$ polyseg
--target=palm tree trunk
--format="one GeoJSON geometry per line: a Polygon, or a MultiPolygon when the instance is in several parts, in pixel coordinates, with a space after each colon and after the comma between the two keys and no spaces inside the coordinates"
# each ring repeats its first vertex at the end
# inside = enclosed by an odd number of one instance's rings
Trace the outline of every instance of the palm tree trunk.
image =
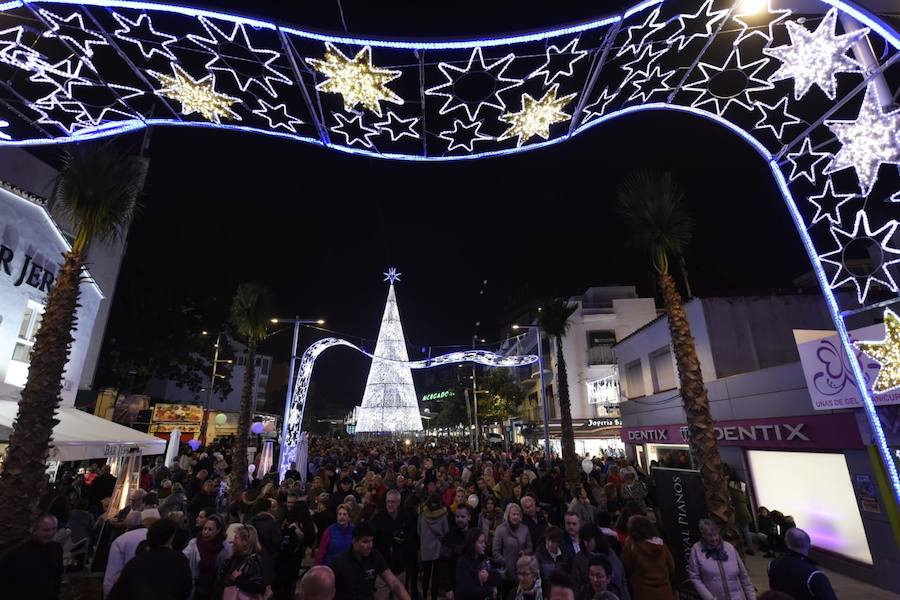
{"type": "Polygon", "coordinates": [[[735,529],[734,512],[723,469],[709,404],[708,394],[703,381],[701,368],[682,299],[676,288],[674,279],[666,272],[662,272],[659,279],[665,305],[673,347],[678,368],[680,389],[687,420],[691,449],[699,468],[704,487],[706,504],[711,517],[719,523],[724,534],[734,543],[739,543],[739,537],[735,529]]]}
{"type": "Polygon", "coordinates": [[[235,443],[232,449],[232,465],[230,477],[230,494],[233,502],[240,498],[246,480],[248,464],[247,455],[247,440],[250,432],[251,418],[251,411],[256,371],[255,367],[256,351],[256,341],[252,339],[248,341],[248,350],[242,389],[238,427],[235,443]]]}
{"type": "Polygon", "coordinates": [[[577,462],[568,385],[566,364],[564,359],[562,345],[562,338],[557,336],[555,339],[557,355],[557,381],[559,388],[559,397],[561,424],[561,442],[563,458],[565,466],[566,479],[570,483],[570,487],[574,490],[576,484],[580,483],[581,478],[577,462]]]}
{"type": "Polygon", "coordinates": [[[60,422],[54,417],[60,401],[63,372],[68,359],[76,321],[82,260],[81,253],[72,251],[65,254],[54,285],[49,292],[41,325],[36,335],[30,363],[28,380],[21,394],[18,414],[10,438],[4,470],[0,477],[0,545],[12,544],[25,538],[38,511],[38,503],[46,491],[46,470],[53,427],[60,422]]]}

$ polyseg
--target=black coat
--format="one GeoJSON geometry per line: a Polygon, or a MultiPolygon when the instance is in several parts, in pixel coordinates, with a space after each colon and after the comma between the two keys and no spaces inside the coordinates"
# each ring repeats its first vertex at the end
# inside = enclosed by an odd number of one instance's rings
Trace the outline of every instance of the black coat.
{"type": "Polygon", "coordinates": [[[221,566],[216,582],[213,597],[220,598],[226,586],[235,586],[247,594],[260,594],[264,592],[270,581],[267,577],[267,569],[264,565],[264,558],[255,552],[246,556],[234,555],[221,566]],[[235,580],[231,580],[231,574],[236,570],[240,571],[240,575],[235,580]]]}
{"type": "Polygon", "coordinates": [[[796,600],[838,600],[827,577],[811,559],[795,552],[789,551],[770,562],[768,567],[769,585],[772,590],[780,591],[788,594],[796,600]]]}
{"type": "Polygon", "coordinates": [[[180,552],[167,548],[154,548],[137,554],[126,565],[106,600],[186,600],[191,594],[193,582],[187,558],[180,552]]]}
{"type": "Polygon", "coordinates": [[[0,598],[21,598],[31,600],[56,600],[59,595],[63,572],[63,555],[62,546],[56,542],[41,544],[30,540],[9,549],[0,554],[0,598]]]}
{"type": "Polygon", "coordinates": [[[488,570],[490,574],[487,582],[483,585],[479,578],[479,573],[487,559],[475,560],[463,555],[456,561],[455,578],[455,587],[451,588],[454,592],[454,600],[490,600],[493,595],[493,589],[500,586],[500,579],[498,575],[488,570]]]}

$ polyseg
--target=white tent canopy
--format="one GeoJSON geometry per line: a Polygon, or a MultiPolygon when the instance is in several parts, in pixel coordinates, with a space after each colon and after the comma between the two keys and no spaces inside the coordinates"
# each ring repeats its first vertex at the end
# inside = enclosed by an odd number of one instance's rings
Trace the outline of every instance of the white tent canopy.
{"type": "MultiPolygon", "coordinates": [[[[73,407],[63,407],[58,410],[56,417],[60,422],[54,427],[49,459],[56,461],[71,461],[95,459],[126,454],[133,448],[139,448],[142,455],[153,455],[165,453],[166,441],[78,410],[73,407]]],[[[11,428],[18,412],[18,402],[0,401],[0,432],[3,427],[11,428]]]]}

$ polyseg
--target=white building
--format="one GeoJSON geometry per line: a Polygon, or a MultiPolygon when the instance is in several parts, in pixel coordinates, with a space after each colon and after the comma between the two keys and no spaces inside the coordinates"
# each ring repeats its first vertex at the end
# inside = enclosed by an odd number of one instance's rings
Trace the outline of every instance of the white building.
{"type": "MultiPolygon", "coordinates": [[[[860,481],[875,482],[879,476],[866,448],[871,436],[863,410],[814,410],[794,336],[794,330],[827,330],[834,327],[822,297],[811,295],[694,299],[685,306],[709,398],[722,458],[747,483],[751,504],[790,514],[812,537],[816,560],[834,569],[900,592],[900,580],[895,576],[900,554],[891,533],[887,507],[893,499],[881,497],[876,485],[863,511],[860,481]]],[[[618,342],[615,348],[622,384],[622,436],[627,455],[647,470],[652,460],[669,467],[688,468],[694,467],[687,439],[688,435],[666,316],[662,316],[618,342]]]]}
{"type": "MultiPolygon", "coordinates": [[[[654,299],[638,297],[635,286],[590,287],[583,295],[570,298],[569,304],[577,306],[569,321],[569,329],[563,340],[563,356],[566,364],[569,396],[576,441],[576,452],[593,456],[622,446],[619,440],[619,375],[613,348],[616,342],[657,317],[654,299]]],[[[544,382],[548,402],[549,424],[551,441],[559,450],[560,426],[559,393],[557,375],[558,370],[555,345],[546,341],[544,332],[544,382]]],[[[538,385],[533,385],[523,406],[523,430],[529,440],[536,441],[544,438],[538,385]]],[[[524,354],[537,352],[536,338],[532,330],[509,347],[506,352],[524,354]]],[[[538,382],[538,370],[535,364],[530,382],[538,382]]]]}

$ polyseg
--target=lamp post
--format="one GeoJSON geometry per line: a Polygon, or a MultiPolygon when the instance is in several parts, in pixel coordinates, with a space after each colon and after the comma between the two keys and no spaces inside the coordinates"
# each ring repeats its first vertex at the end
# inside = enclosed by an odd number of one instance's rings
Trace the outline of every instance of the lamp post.
{"type": "MultiPolygon", "coordinates": [[[[212,363],[212,369],[210,381],[207,393],[206,405],[200,431],[200,440],[205,446],[206,442],[206,434],[208,427],[208,420],[211,403],[216,377],[225,377],[217,374],[217,370],[218,364],[223,363],[230,364],[234,362],[230,359],[219,359],[219,353],[222,331],[218,332],[214,346],[214,355],[212,363]]],[[[201,335],[208,336],[208,331],[203,331],[201,335]]]]}
{"type": "Polygon", "coordinates": [[[536,329],[538,353],[539,380],[543,422],[545,452],[548,462],[551,456],[551,451],[549,435],[549,418],[545,392],[543,362],[543,349],[540,325],[513,325],[512,330],[527,329],[536,329]]]}
{"type": "Polygon", "coordinates": [[[293,336],[289,366],[289,377],[285,400],[285,404],[283,416],[282,437],[282,445],[287,436],[287,416],[290,409],[295,373],[295,367],[297,355],[297,348],[299,337],[299,330],[301,325],[310,325],[308,324],[325,325],[325,319],[302,319],[296,316],[292,319],[288,318],[272,318],[271,323],[293,323],[293,336]]]}

